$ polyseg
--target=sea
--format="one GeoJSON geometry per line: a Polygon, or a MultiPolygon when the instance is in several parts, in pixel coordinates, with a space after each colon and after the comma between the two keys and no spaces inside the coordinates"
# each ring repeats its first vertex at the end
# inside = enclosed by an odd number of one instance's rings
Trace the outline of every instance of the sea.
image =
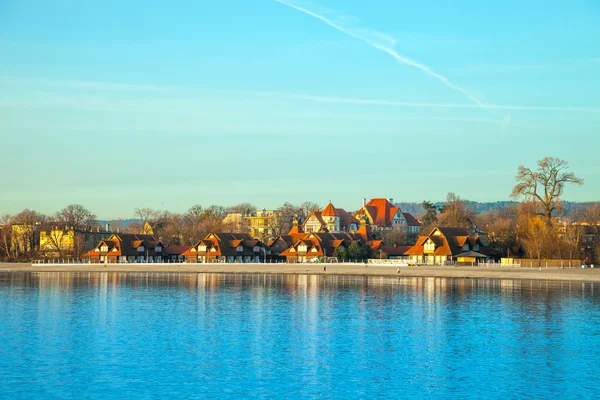
{"type": "Polygon", "coordinates": [[[253,398],[276,399],[459,399],[470,398],[513,399],[591,399],[600,397],[600,285],[591,283],[512,280],[315,275],[167,273],[64,273],[0,273],[0,398],[5,399],[168,399],[234,399],[253,398]]]}

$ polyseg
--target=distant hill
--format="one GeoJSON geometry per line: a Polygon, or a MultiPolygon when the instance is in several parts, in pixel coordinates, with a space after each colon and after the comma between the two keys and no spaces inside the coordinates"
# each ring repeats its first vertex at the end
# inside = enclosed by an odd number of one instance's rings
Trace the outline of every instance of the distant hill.
{"type": "MultiPolygon", "coordinates": [[[[479,202],[474,201],[465,200],[468,205],[478,214],[482,214],[495,209],[508,207],[516,205],[520,203],[513,201],[479,202]]],[[[411,202],[401,202],[394,204],[400,207],[404,212],[408,212],[416,216],[421,215],[424,211],[421,203],[411,202]]],[[[562,201],[563,212],[568,215],[569,214],[577,209],[585,208],[597,202],[582,202],[562,201]]],[[[446,202],[437,202],[433,203],[438,207],[442,207],[446,202]]]]}

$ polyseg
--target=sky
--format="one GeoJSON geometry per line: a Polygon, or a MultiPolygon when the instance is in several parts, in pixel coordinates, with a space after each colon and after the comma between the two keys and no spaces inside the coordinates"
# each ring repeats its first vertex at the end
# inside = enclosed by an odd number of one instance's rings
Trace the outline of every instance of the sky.
{"type": "Polygon", "coordinates": [[[0,187],[0,214],[15,213],[27,208],[50,214],[72,203],[82,204],[101,218],[129,218],[138,206],[181,212],[194,205],[252,203],[261,208],[274,208],[285,202],[313,201],[353,210],[360,208],[363,198],[390,197],[399,202],[443,201],[449,191],[474,201],[508,200],[518,165],[534,168],[537,160],[547,156],[563,158],[585,183],[582,187],[566,187],[564,200],[600,201],[600,130],[600,3],[596,0],[467,1],[335,0],[305,1],[286,0],[150,1],[4,0],[0,2],[0,167],[3,172],[0,187]]]}

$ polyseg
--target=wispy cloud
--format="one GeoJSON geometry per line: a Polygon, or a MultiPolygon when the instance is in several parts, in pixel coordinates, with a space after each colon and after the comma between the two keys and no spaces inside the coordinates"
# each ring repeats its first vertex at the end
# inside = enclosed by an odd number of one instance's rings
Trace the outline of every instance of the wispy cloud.
{"type": "Polygon", "coordinates": [[[393,47],[396,40],[389,35],[371,29],[355,28],[343,22],[356,19],[350,16],[339,16],[334,19],[326,16],[322,13],[307,9],[307,8],[286,0],[273,0],[276,2],[292,8],[317,19],[337,30],[345,34],[360,40],[392,57],[398,62],[418,69],[437,80],[451,89],[460,93],[476,105],[482,108],[490,108],[470,92],[462,87],[452,82],[446,77],[435,71],[430,67],[397,52],[393,47]]]}
{"type": "MultiPolygon", "coordinates": [[[[337,97],[323,96],[308,94],[302,94],[283,92],[252,92],[252,94],[266,96],[274,96],[287,99],[339,104],[371,105],[397,107],[414,108],[430,108],[453,109],[476,109],[480,107],[476,104],[458,103],[432,103],[410,102],[397,101],[380,99],[369,99],[346,97],[337,97]]],[[[503,110],[508,111],[512,110],[519,111],[560,111],[583,112],[592,112],[596,113],[600,112],[600,107],[583,107],[561,106],[535,105],[515,105],[487,104],[486,108],[494,110],[503,110]]],[[[510,115],[505,115],[504,119],[504,123],[510,122],[510,115]]]]}
{"type": "MultiPolygon", "coordinates": [[[[121,83],[75,80],[66,80],[36,77],[0,76],[0,84],[16,86],[27,89],[20,89],[16,97],[8,92],[0,94],[0,105],[5,106],[60,107],[106,110],[127,110],[129,107],[142,110],[151,105],[160,105],[165,112],[187,110],[191,107],[203,107],[217,98],[221,101],[248,101],[255,102],[261,98],[281,99],[305,102],[351,105],[378,106],[401,108],[450,109],[478,109],[480,105],[469,103],[438,103],[399,101],[384,99],[335,96],[325,96],[320,94],[273,91],[224,90],[199,86],[183,86],[121,83]],[[153,96],[148,97],[146,92],[155,92],[153,96]],[[124,98],[121,94],[128,94],[124,98]]],[[[548,105],[522,105],[486,104],[487,109],[507,112],[512,111],[555,111],[577,113],[600,113],[600,107],[548,105]]],[[[511,122],[511,116],[507,113],[502,120],[497,122],[505,126],[511,122]]]]}

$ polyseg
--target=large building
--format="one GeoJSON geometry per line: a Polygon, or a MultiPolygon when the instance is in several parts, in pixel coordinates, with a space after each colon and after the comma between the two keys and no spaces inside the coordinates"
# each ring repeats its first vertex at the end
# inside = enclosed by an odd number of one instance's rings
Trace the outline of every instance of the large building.
{"type": "Polygon", "coordinates": [[[247,232],[251,237],[259,239],[265,242],[273,237],[273,227],[276,223],[277,214],[275,210],[258,209],[254,215],[246,216],[244,219],[244,224],[247,230],[247,232]]]}
{"type": "Polygon", "coordinates": [[[84,258],[89,258],[90,262],[95,263],[122,263],[145,262],[162,262],[165,254],[164,250],[164,246],[160,240],[152,235],[116,233],[111,235],[108,239],[101,240],[93,249],[83,255],[84,258]]]}
{"type": "Polygon", "coordinates": [[[359,221],[351,214],[343,209],[334,207],[332,203],[329,203],[322,211],[318,210],[313,211],[306,219],[303,224],[303,228],[304,232],[326,232],[335,233],[352,232],[358,230],[359,226],[359,221]]]}
{"type": "Polygon", "coordinates": [[[369,202],[363,201],[363,206],[354,215],[355,219],[364,216],[367,222],[372,228],[403,228],[408,234],[418,234],[421,225],[417,219],[408,212],[404,212],[398,207],[393,204],[393,199],[379,198],[372,198],[369,202]]]}
{"type": "Polygon", "coordinates": [[[209,233],[205,238],[199,241],[181,255],[186,257],[186,262],[195,263],[228,262],[229,263],[256,263],[265,261],[269,254],[268,248],[259,239],[253,239],[249,234],[227,233],[209,233]]]}
{"type": "Polygon", "coordinates": [[[310,262],[315,259],[319,259],[326,262],[328,258],[334,257],[338,248],[342,247],[346,249],[354,242],[361,244],[365,244],[362,238],[358,233],[341,233],[319,232],[307,232],[299,238],[295,240],[293,244],[280,254],[281,256],[286,257],[286,261],[290,263],[295,263],[310,262]]]}
{"type": "Polygon", "coordinates": [[[469,229],[457,227],[436,227],[430,231],[427,235],[418,237],[416,244],[404,253],[409,256],[410,260],[417,264],[442,265],[453,263],[473,263],[490,258],[496,258],[500,256],[498,252],[482,244],[481,240],[477,234],[473,234],[469,229]]]}
{"type": "Polygon", "coordinates": [[[109,238],[113,233],[110,229],[109,224],[103,230],[100,226],[94,227],[76,229],[71,227],[64,227],[54,226],[41,228],[39,232],[39,243],[40,255],[44,258],[79,258],[81,254],[86,252],[93,248],[100,240],[109,238]]]}

